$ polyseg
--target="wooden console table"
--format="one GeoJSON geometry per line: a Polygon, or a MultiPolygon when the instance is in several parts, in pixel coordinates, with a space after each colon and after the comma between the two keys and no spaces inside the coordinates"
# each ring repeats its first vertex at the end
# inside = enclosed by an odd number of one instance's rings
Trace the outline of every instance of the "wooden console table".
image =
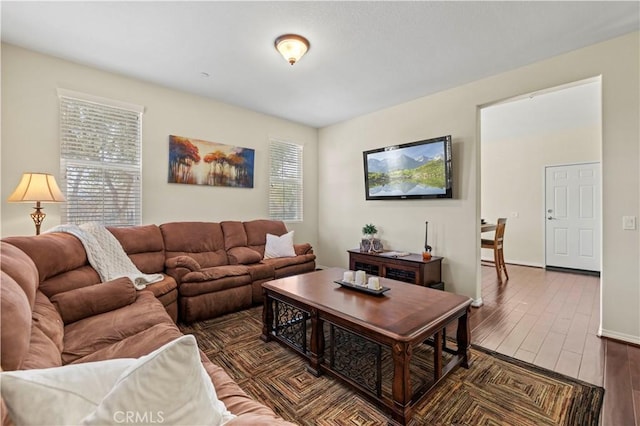
{"type": "Polygon", "coordinates": [[[444,288],[441,277],[441,263],[443,258],[438,256],[434,256],[429,260],[423,260],[422,255],[413,253],[406,256],[398,257],[391,257],[376,253],[360,252],[358,249],[348,250],[349,256],[349,270],[362,270],[369,274],[415,284],[443,290],[444,288]]]}

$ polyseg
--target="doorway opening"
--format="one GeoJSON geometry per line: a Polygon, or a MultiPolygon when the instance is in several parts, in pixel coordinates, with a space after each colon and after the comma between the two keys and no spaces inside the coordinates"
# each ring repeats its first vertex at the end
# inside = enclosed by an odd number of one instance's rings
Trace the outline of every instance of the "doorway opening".
{"type": "MultiPolygon", "coordinates": [[[[552,221],[546,211],[546,171],[549,167],[583,164],[600,163],[602,155],[601,77],[589,79],[524,95],[482,107],[480,111],[481,133],[480,139],[481,161],[481,218],[488,223],[496,223],[499,217],[507,219],[504,237],[504,255],[506,263],[543,268],[548,264],[547,223],[552,221]]],[[[597,226],[592,232],[590,241],[586,232],[556,231],[556,243],[564,243],[562,237],[565,232],[567,248],[576,246],[583,249],[583,253],[588,253],[587,242],[598,247],[590,255],[597,258],[599,272],[600,250],[601,208],[599,204],[590,207],[597,210],[597,226]]],[[[493,259],[493,253],[483,249],[479,261],[490,263],[493,259]]],[[[579,270],[595,270],[591,267],[551,264],[549,266],[562,267],[579,270]]],[[[578,199],[588,195],[586,190],[578,190],[578,199]]],[[[482,235],[483,239],[493,238],[489,232],[482,235]]],[[[599,171],[595,178],[600,185],[601,178],[599,171]]]]}

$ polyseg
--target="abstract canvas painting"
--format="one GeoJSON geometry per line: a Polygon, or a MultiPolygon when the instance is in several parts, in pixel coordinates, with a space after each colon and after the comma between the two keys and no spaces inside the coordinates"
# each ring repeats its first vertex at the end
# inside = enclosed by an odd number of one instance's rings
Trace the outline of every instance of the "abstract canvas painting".
{"type": "Polygon", "coordinates": [[[173,183],[234,187],[253,188],[254,162],[255,150],[223,144],[178,136],[170,135],[169,140],[169,159],[168,182],[173,183]]]}

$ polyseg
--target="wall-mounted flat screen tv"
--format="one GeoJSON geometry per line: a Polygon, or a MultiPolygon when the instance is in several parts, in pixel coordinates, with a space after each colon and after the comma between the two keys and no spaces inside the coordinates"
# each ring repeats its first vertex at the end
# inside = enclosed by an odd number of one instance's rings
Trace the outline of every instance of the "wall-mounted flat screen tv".
{"type": "Polygon", "coordinates": [[[371,200],[452,198],[452,166],[451,135],[376,149],[363,152],[366,199],[371,200]]]}

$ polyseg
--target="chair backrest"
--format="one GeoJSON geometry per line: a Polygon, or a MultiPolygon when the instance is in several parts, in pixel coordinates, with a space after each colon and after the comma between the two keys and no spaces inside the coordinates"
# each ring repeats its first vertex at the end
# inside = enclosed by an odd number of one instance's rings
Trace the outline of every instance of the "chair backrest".
{"type": "Polygon", "coordinates": [[[499,218],[497,222],[497,225],[495,233],[494,241],[496,246],[501,245],[503,243],[506,224],[507,219],[505,218],[499,218]]]}

